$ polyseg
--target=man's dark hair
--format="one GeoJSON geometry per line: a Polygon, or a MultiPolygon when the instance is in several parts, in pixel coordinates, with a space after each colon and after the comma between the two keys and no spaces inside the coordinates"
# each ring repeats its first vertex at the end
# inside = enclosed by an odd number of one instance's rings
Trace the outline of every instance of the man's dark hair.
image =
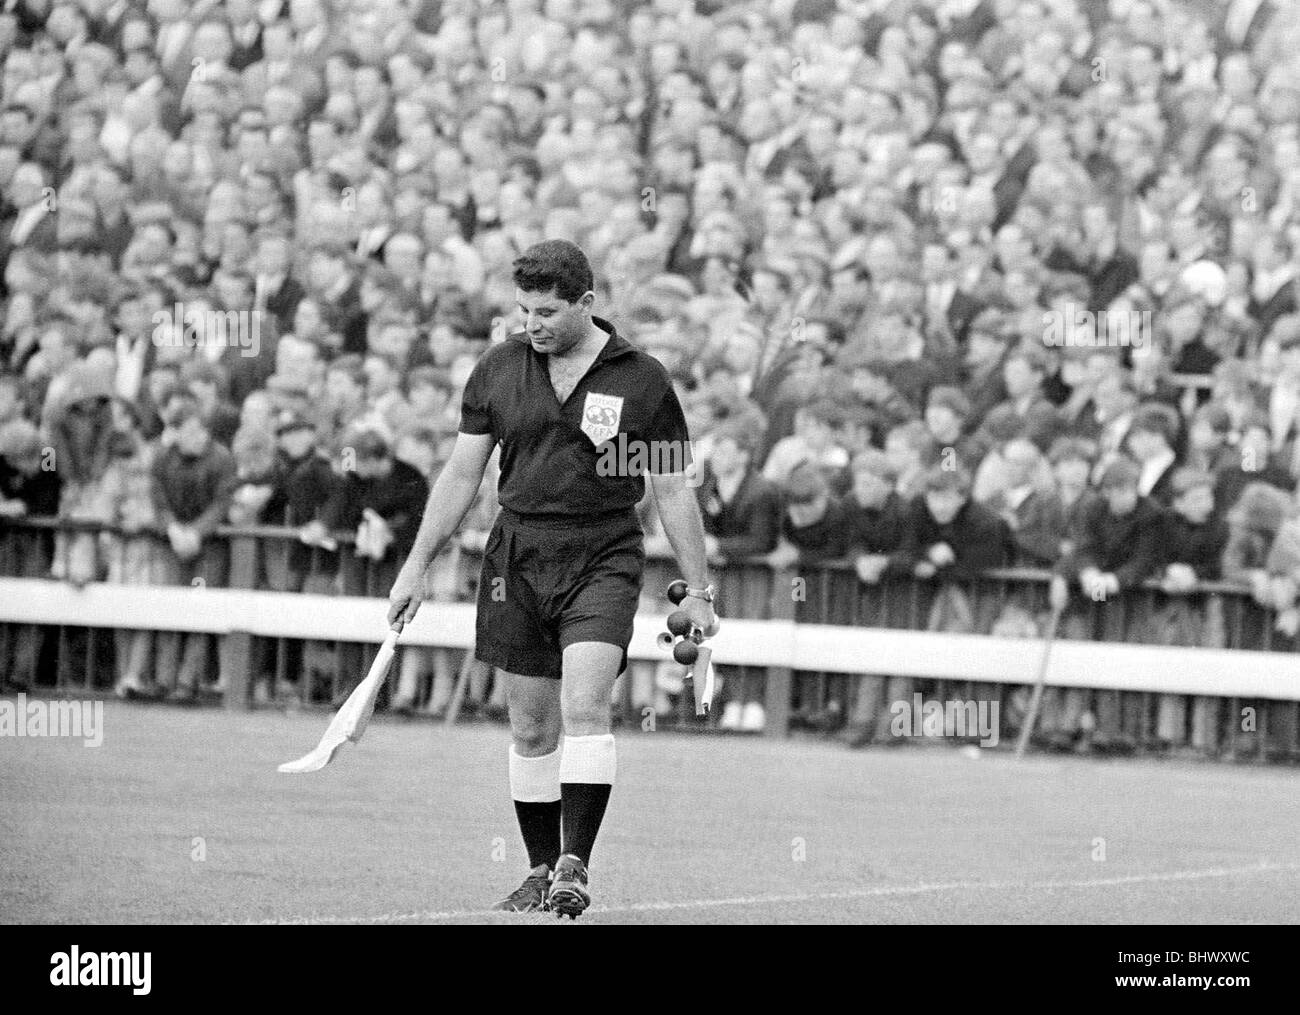
{"type": "Polygon", "coordinates": [[[352,70],[355,70],[361,66],[363,62],[361,58],[354,50],[346,49],[337,51],[333,54],[333,58],[338,59],[352,70]]]}
{"type": "Polygon", "coordinates": [[[1180,421],[1177,412],[1170,406],[1157,402],[1151,402],[1141,405],[1135,414],[1130,427],[1131,431],[1140,431],[1158,434],[1164,441],[1166,445],[1172,447],[1179,433],[1180,421]]]}
{"type": "Polygon", "coordinates": [[[971,473],[962,466],[955,469],[945,469],[941,463],[931,467],[924,476],[924,489],[926,493],[941,491],[955,491],[964,497],[969,496],[973,485],[973,479],[971,473]]]}
{"type": "Polygon", "coordinates": [[[715,445],[719,441],[728,440],[735,444],[739,450],[747,454],[752,462],[759,449],[761,435],[749,419],[732,419],[719,424],[710,435],[715,445]]]}
{"type": "Polygon", "coordinates": [[[532,246],[513,262],[513,281],[517,287],[527,292],[548,292],[553,288],[557,297],[573,304],[585,293],[593,289],[594,282],[592,270],[584,253],[573,243],[562,240],[547,240],[532,246]]]}
{"type": "Polygon", "coordinates": [[[535,157],[525,154],[521,154],[510,159],[507,167],[511,170],[521,168],[533,187],[541,181],[543,173],[539,162],[535,157]]]}
{"type": "Polygon", "coordinates": [[[170,394],[163,413],[165,423],[174,429],[178,429],[192,419],[198,420],[206,429],[210,429],[206,420],[203,416],[197,400],[191,395],[178,389],[170,394]]]}
{"type": "Polygon", "coordinates": [[[356,386],[365,388],[366,377],[361,356],[354,353],[350,353],[339,356],[329,363],[326,369],[327,373],[340,372],[347,374],[356,386]]]}
{"type": "Polygon", "coordinates": [[[448,393],[454,391],[454,385],[447,372],[436,367],[427,365],[413,369],[407,376],[406,380],[408,393],[417,386],[431,386],[448,393]]]}
{"type": "Polygon", "coordinates": [[[825,317],[815,317],[807,320],[804,327],[818,326],[823,327],[826,332],[827,340],[833,348],[842,348],[847,340],[847,332],[843,325],[836,319],[825,317]]]}

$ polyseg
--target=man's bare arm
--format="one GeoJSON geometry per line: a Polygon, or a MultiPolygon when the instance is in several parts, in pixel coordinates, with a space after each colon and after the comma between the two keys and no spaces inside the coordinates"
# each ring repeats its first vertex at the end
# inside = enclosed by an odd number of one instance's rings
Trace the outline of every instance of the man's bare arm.
{"type": "Polygon", "coordinates": [[[430,563],[458,528],[473,502],[482,481],[486,466],[495,446],[493,436],[459,433],[451,455],[431,489],[414,543],[390,593],[389,623],[393,624],[400,618],[407,622],[413,619],[423,597],[423,580],[430,563]]]}
{"type": "MultiPolygon", "coordinates": [[[[672,474],[650,474],[650,485],[665,533],[681,568],[682,576],[691,588],[703,588],[709,581],[703,522],[697,501],[684,473],[672,474]]],[[[685,609],[701,629],[711,636],[716,630],[717,622],[711,605],[699,598],[687,597],[679,607],[685,609]]]]}

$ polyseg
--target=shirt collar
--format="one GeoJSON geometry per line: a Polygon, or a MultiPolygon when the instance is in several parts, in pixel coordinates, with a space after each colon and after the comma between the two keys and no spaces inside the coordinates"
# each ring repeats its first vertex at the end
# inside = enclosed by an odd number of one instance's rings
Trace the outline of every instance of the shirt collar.
{"type": "MultiPolygon", "coordinates": [[[[593,365],[633,352],[636,347],[619,335],[614,325],[610,322],[593,314],[592,322],[603,331],[609,333],[609,338],[594,361],[593,365]]],[[[520,331],[510,335],[511,339],[531,348],[530,344],[524,332],[520,331]]]]}
{"type": "Polygon", "coordinates": [[[1176,459],[1175,453],[1171,449],[1143,464],[1139,482],[1139,490],[1143,496],[1149,495],[1156,484],[1176,459]]]}
{"type": "Polygon", "coordinates": [[[627,354],[634,351],[634,346],[617,333],[615,326],[610,322],[593,314],[592,320],[595,325],[610,334],[610,338],[597,357],[596,362],[600,362],[627,354]]]}

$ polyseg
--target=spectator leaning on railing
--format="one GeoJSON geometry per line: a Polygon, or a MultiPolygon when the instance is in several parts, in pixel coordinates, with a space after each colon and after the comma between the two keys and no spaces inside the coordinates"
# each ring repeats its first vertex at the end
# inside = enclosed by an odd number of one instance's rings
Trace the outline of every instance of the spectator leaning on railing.
{"type": "Polygon", "coordinates": [[[706,550],[713,563],[722,565],[769,553],[776,545],[782,522],[781,491],[759,474],[751,461],[759,438],[751,426],[741,423],[723,425],[711,433],[711,451],[696,493],[705,527],[706,550]]]}
{"type": "MultiPolygon", "coordinates": [[[[47,451],[35,426],[23,419],[11,419],[0,425],[0,523],[27,517],[54,517],[59,511],[61,480],[56,470],[44,467],[48,464],[47,451]]],[[[15,630],[6,641],[6,658],[0,659],[0,672],[6,689],[26,690],[34,684],[37,664],[44,638],[41,629],[34,625],[25,625],[15,630]]],[[[10,574],[16,577],[41,578],[47,576],[51,563],[52,541],[43,533],[35,537],[9,540],[7,548],[13,556],[9,561],[10,574]]]]}
{"type": "MultiPolygon", "coordinates": [[[[205,554],[205,545],[218,525],[224,522],[237,482],[235,461],[229,450],[214,441],[198,405],[191,400],[178,403],[167,422],[173,437],[153,460],[152,471],[158,520],[166,534],[171,553],[166,562],[171,584],[186,585],[225,582],[224,568],[214,555],[205,554]]],[[[177,699],[189,699],[202,691],[215,690],[207,684],[210,637],[202,634],[159,633],[157,647],[159,670],[169,682],[169,693],[177,699]]]]}
{"type": "MultiPolygon", "coordinates": [[[[1069,603],[1069,586],[1076,583],[1084,597],[1098,603],[1113,599],[1136,587],[1159,568],[1166,552],[1163,513],[1159,506],[1139,493],[1141,470],[1135,461],[1121,456],[1107,465],[1101,480],[1101,496],[1087,506],[1081,519],[1077,545],[1056,567],[1050,591],[1053,608],[1062,609],[1069,603]]],[[[1095,695],[1096,735],[1092,745],[1101,749],[1131,749],[1135,744],[1135,695],[1127,692],[1099,692],[1095,695]]]]}

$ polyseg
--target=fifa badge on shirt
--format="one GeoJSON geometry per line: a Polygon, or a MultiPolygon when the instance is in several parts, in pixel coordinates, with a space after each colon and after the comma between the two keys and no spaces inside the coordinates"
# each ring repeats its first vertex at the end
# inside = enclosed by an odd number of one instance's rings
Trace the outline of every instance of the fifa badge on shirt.
{"type": "Polygon", "coordinates": [[[624,397],[589,392],[586,396],[581,427],[583,431],[597,446],[617,435],[624,397]]]}

